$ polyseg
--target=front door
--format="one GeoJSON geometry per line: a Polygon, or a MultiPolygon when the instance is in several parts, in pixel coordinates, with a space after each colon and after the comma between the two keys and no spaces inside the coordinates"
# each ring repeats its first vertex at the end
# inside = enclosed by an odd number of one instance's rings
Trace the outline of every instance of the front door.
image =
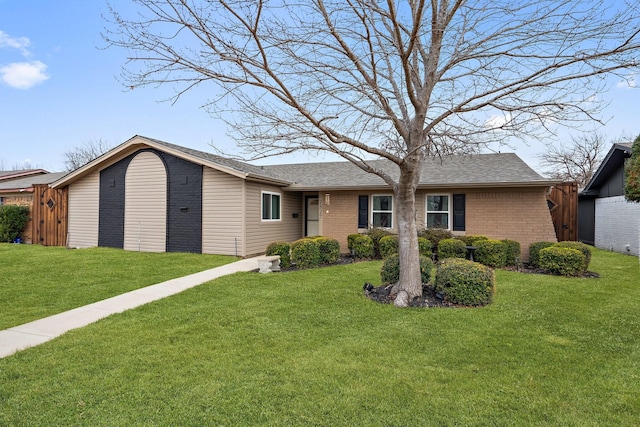
{"type": "Polygon", "coordinates": [[[305,236],[315,236],[319,234],[319,201],[318,197],[306,197],[306,219],[305,236]]]}

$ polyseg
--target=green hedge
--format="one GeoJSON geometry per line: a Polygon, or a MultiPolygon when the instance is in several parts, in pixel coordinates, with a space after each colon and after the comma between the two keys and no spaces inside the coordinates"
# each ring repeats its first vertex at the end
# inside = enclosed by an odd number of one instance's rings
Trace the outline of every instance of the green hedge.
{"type": "Polygon", "coordinates": [[[445,301],[455,304],[470,306],[480,306],[489,304],[492,300],[495,289],[495,277],[492,269],[481,264],[463,259],[448,258],[439,262],[436,270],[435,285],[436,292],[442,293],[445,301]]]}
{"type": "Polygon", "coordinates": [[[291,245],[287,242],[273,242],[268,245],[265,253],[267,256],[276,255],[280,255],[280,266],[283,268],[288,268],[291,264],[291,245]]]}
{"type": "Polygon", "coordinates": [[[424,237],[418,237],[418,243],[420,255],[431,258],[432,254],[432,246],[433,248],[431,241],[424,237]]]}
{"type": "Polygon", "coordinates": [[[347,238],[348,248],[356,258],[365,259],[373,258],[374,254],[374,246],[373,241],[368,235],[362,234],[350,234],[347,238]]]}
{"type": "Polygon", "coordinates": [[[505,239],[501,241],[505,244],[506,250],[506,265],[513,266],[517,264],[520,258],[521,254],[521,246],[519,242],[513,240],[505,239]]]}
{"type": "Polygon", "coordinates": [[[291,243],[291,256],[292,262],[296,264],[300,268],[311,268],[318,267],[321,263],[320,245],[316,240],[309,238],[304,238],[291,243]]]}
{"type": "Polygon", "coordinates": [[[337,239],[321,236],[313,239],[319,244],[320,256],[320,262],[323,264],[334,264],[339,259],[340,255],[340,245],[337,239]]]}
{"type": "Polygon", "coordinates": [[[557,274],[567,276],[578,276],[586,271],[585,267],[586,263],[585,256],[580,250],[567,247],[561,247],[555,245],[542,249],[539,253],[539,266],[553,274],[557,274]]]}
{"type": "Polygon", "coordinates": [[[464,242],[458,239],[454,238],[447,238],[440,241],[438,245],[438,259],[442,260],[448,258],[465,258],[467,253],[464,242]]]}
{"type": "Polygon", "coordinates": [[[431,242],[432,248],[438,249],[439,243],[442,240],[446,239],[453,238],[453,235],[451,231],[443,229],[439,229],[435,228],[436,229],[425,229],[418,232],[418,236],[425,238],[431,242]]]}
{"type": "Polygon", "coordinates": [[[384,259],[394,254],[398,253],[398,235],[387,235],[389,236],[384,236],[380,239],[379,244],[379,249],[381,257],[384,259]]]}
{"type": "Polygon", "coordinates": [[[491,267],[498,268],[504,267],[507,263],[507,248],[506,244],[498,240],[476,240],[475,248],[477,248],[474,253],[474,260],[480,263],[491,267]]]}
{"type": "Polygon", "coordinates": [[[587,271],[589,265],[591,260],[591,250],[590,246],[581,242],[564,241],[554,244],[555,247],[569,248],[578,250],[585,256],[585,260],[584,271],[587,271]]]}
{"type": "Polygon", "coordinates": [[[23,231],[29,219],[30,214],[30,210],[28,206],[2,205],[0,208],[0,242],[14,242],[17,238],[21,237],[23,231]]]}
{"type": "Polygon", "coordinates": [[[467,246],[475,246],[478,241],[490,240],[487,236],[483,235],[468,235],[466,236],[458,236],[454,237],[456,238],[463,241],[467,246]]]}
{"type": "Polygon", "coordinates": [[[529,265],[536,268],[539,267],[539,252],[543,249],[554,245],[554,242],[535,242],[529,245],[529,265]]]}
{"type": "MultiPolygon", "coordinates": [[[[399,258],[398,254],[392,254],[384,260],[380,273],[382,284],[394,284],[398,282],[400,274],[399,258]]],[[[433,269],[434,265],[431,259],[424,256],[420,256],[420,261],[421,279],[423,284],[429,283],[432,269],[433,269]]]]}
{"type": "Polygon", "coordinates": [[[384,229],[378,228],[373,228],[368,230],[366,234],[371,238],[373,242],[374,254],[374,258],[378,259],[382,257],[380,249],[380,241],[383,237],[392,235],[392,233],[384,229]]]}

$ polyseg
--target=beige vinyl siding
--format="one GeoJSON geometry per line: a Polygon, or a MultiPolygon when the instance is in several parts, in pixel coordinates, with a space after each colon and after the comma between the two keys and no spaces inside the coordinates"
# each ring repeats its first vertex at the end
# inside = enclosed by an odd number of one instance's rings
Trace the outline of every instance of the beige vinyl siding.
{"type": "Polygon", "coordinates": [[[166,170],[163,162],[156,154],[149,152],[142,152],[134,157],[128,166],[125,178],[125,214],[124,237],[124,249],[145,252],[166,252],[167,185],[166,170]]]}
{"type": "Polygon", "coordinates": [[[99,214],[99,193],[100,173],[97,171],[74,183],[69,186],[68,201],[68,247],[81,248],[94,247],[98,246],[99,214]]]}
{"type": "Polygon", "coordinates": [[[244,256],[243,222],[243,191],[244,181],[240,178],[206,167],[203,172],[202,209],[202,253],[233,255],[244,256]]]}
{"type": "Polygon", "coordinates": [[[246,228],[246,256],[264,253],[268,244],[275,241],[293,241],[302,237],[303,204],[301,193],[288,193],[283,191],[278,187],[263,185],[257,183],[247,182],[245,189],[246,210],[245,214],[246,228]],[[263,191],[281,194],[281,219],[277,221],[262,221],[261,203],[263,191]],[[293,218],[293,214],[297,214],[297,218],[293,218]]]}

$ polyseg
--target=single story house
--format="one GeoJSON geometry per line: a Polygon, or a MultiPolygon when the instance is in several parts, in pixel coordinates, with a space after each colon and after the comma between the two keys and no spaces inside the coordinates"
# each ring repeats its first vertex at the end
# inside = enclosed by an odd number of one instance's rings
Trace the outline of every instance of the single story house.
{"type": "MultiPolygon", "coordinates": [[[[348,162],[314,163],[257,166],[141,136],[136,136],[50,185],[55,189],[68,188],[67,247],[104,246],[144,251],[177,251],[236,255],[243,257],[263,253],[269,243],[276,241],[293,241],[304,236],[322,235],[337,238],[343,252],[347,252],[347,236],[374,227],[396,230],[395,202],[392,190],[381,178],[365,172],[348,162]]],[[[524,260],[528,258],[528,244],[537,241],[555,241],[556,237],[546,198],[550,188],[556,181],[542,178],[513,153],[465,155],[429,159],[425,162],[416,198],[418,227],[446,228],[457,234],[483,234],[495,239],[512,239],[521,242],[524,260]]],[[[373,164],[397,176],[397,167],[385,160],[373,160],[373,164]]]]}
{"type": "Polygon", "coordinates": [[[603,161],[591,179],[579,194],[579,202],[578,239],[583,242],[604,249],[627,254],[640,255],[640,204],[626,201],[624,194],[624,170],[625,160],[631,156],[632,143],[619,143],[613,145],[603,161]]]}
{"type": "MultiPolygon", "coordinates": [[[[29,206],[33,212],[34,198],[34,186],[49,184],[63,177],[67,173],[50,173],[42,169],[28,169],[30,170],[10,171],[0,171],[0,205],[8,205],[29,206]]],[[[33,226],[31,219],[27,224],[22,235],[22,241],[25,243],[38,243],[38,239],[34,239],[33,226]]]]}

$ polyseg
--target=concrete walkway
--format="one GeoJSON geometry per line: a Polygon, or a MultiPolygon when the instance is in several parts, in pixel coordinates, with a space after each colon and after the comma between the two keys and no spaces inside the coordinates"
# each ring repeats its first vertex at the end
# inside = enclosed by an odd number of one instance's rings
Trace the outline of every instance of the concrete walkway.
{"type": "Polygon", "coordinates": [[[21,350],[44,343],[61,335],[68,331],[82,327],[113,314],[122,312],[175,294],[225,275],[258,269],[257,257],[238,261],[215,268],[146,287],[48,317],[4,330],[0,331],[0,358],[4,358],[21,350]]]}

